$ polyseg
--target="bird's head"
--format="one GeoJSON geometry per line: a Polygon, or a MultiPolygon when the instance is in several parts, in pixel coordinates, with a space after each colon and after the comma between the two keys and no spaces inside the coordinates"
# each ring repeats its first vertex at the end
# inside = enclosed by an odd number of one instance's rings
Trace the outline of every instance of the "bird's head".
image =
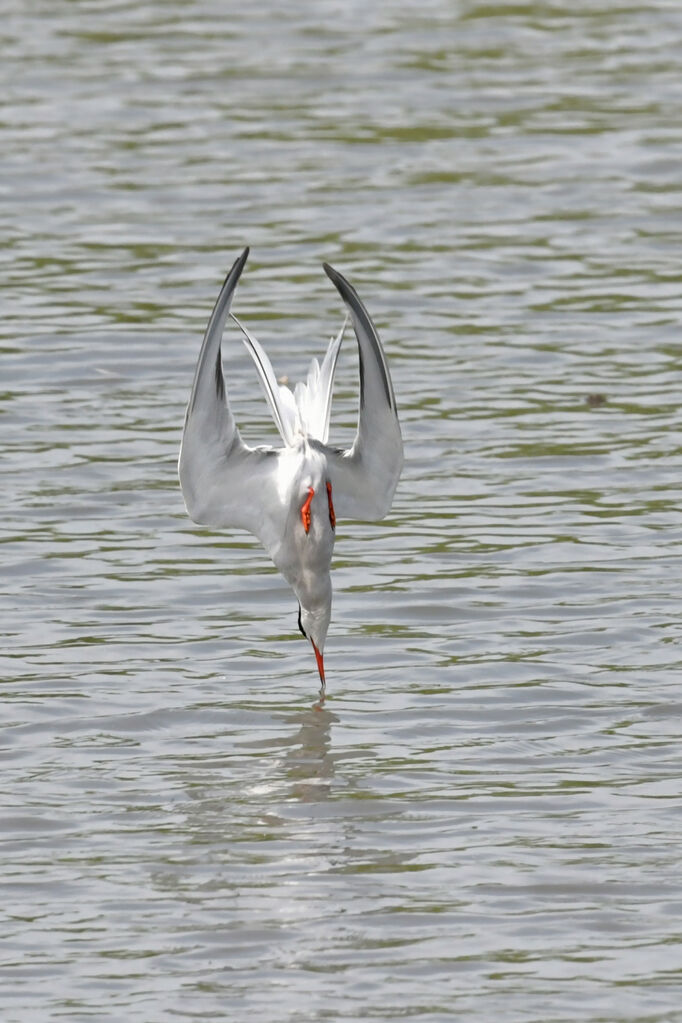
{"type": "Polygon", "coordinates": [[[316,658],[317,666],[322,686],[325,687],[323,652],[331,614],[331,600],[323,606],[313,611],[308,610],[299,604],[298,627],[302,634],[310,641],[316,658]]]}

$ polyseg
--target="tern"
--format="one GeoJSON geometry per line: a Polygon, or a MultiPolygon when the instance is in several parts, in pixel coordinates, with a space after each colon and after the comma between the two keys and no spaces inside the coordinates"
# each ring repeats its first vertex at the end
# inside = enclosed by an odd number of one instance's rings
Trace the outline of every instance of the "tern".
{"type": "Polygon", "coordinates": [[[211,527],[241,527],[256,535],[294,592],[299,602],[298,627],[313,647],[321,684],[325,692],[324,648],[331,614],[332,592],[330,569],[338,517],[378,521],[389,511],[403,464],[403,447],[391,377],[377,331],[353,286],[326,262],[322,267],[342,298],[358,343],[360,389],[358,426],[352,446],[347,451],[327,445],[334,375],[346,323],[331,341],[321,365],[313,358],[305,382],[298,383],[293,391],[277,382],[270,360],[256,338],[233,316],[258,372],[259,379],[284,447],[250,447],[243,441],[228,402],[222,368],[221,341],[235,290],[250,252],[247,247],[233,265],[221,289],[203,339],[186,414],[179,460],[179,477],[187,512],[195,523],[211,527]]]}

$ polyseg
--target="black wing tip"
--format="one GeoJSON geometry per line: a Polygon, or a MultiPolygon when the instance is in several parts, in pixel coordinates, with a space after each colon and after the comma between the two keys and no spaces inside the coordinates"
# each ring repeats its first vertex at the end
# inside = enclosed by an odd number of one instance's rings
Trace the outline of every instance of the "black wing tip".
{"type": "Polygon", "coordinates": [[[236,271],[241,274],[250,253],[250,247],[246,246],[237,258],[234,263],[230,273],[236,271]]]}
{"type": "MultiPolygon", "coordinates": [[[[236,286],[242,273],[250,252],[250,248],[248,245],[235,260],[226,275],[222,286],[221,293],[228,287],[233,284],[236,286]]],[[[218,300],[220,302],[220,295],[218,300]]]]}
{"type": "Polygon", "coordinates": [[[338,290],[341,290],[344,286],[347,288],[353,288],[342,274],[328,263],[323,261],[322,265],[325,273],[338,290]]]}
{"type": "Polygon", "coordinates": [[[361,305],[357,292],[353,286],[339,271],[334,268],[327,262],[323,262],[322,266],[326,274],[339,293],[344,302],[355,302],[361,305]]]}
{"type": "Polygon", "coordinates": [[[395,412],[396,405],[382,347],[375,327],[371,318],[353,285],[349,283],[343,275],[324,261],[323,267],[327,275],[336,288],[341,298],[351,313],[359,345],[361,395],[360,396],[361,408],[364,403],[364,378],[363,350],[358,333],[358,325],[361,324],[374,351],[374,355],[383,382],[386,398],[389,408],[395,412]]]}
{"type": "Polygon", "coordinates": [[[221,293],[218,299],[218,303],[225,289],[232,286],[236,287],[248,258],[251,249],[248,245],[237,258],[232,265],[227,273],[222,286],[221,293]]]}

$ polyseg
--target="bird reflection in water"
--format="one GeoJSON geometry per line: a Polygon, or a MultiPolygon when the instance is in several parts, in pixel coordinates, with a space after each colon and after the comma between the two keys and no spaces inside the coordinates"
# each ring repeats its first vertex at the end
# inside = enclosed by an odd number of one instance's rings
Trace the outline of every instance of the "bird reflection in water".
{"type": "Polygon", "coordinates": [[[291,716],[291,722],[298,725],[298,731],[286,742],[291,747],[285,758],[285,771],[287,779],[291,782],[291,797],[302,802],[312,802],[323,801],[329,797],[334,773],[334,757],[331,751],[331,729],[333,724],[338,722],[339,717],[326,708],[324,694],[311,708],[291,716]]]}

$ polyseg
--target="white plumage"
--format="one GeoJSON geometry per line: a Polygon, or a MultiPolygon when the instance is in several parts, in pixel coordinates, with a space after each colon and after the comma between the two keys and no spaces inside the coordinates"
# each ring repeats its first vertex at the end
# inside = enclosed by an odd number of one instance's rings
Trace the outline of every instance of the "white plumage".
{"type": "Polygon", "coordinates": [[[331,341],[321,366],[313,359],[305,382],[298,383],[293,391],[277,383],[270,361],[257,339],[237,320],[285,447],[250,447],[243,442],[228,403],[222,371],[221,339],[235,289],[248,257],[247,248],[234,264],[226,278],[208,324],[200,352],[186,415],[179,461],[179,477],[188,514],[197,523],[214,527],[241,526],[257,536],[293,589],[299,601],[299,626],[315,651],[321,683],[325,683],[323,653],[331,610],[330,568],[337,516],[377,520],[388,512],[403,464],[402,441],[390,376],[378,335],[357,293],[342,275],[326,264],[324,269],[342,298],[356,334],[360,364],[360,395],[358,427],[352,448],[344,451],[327,445],[334,375],[346,323],[331,341]]]}

